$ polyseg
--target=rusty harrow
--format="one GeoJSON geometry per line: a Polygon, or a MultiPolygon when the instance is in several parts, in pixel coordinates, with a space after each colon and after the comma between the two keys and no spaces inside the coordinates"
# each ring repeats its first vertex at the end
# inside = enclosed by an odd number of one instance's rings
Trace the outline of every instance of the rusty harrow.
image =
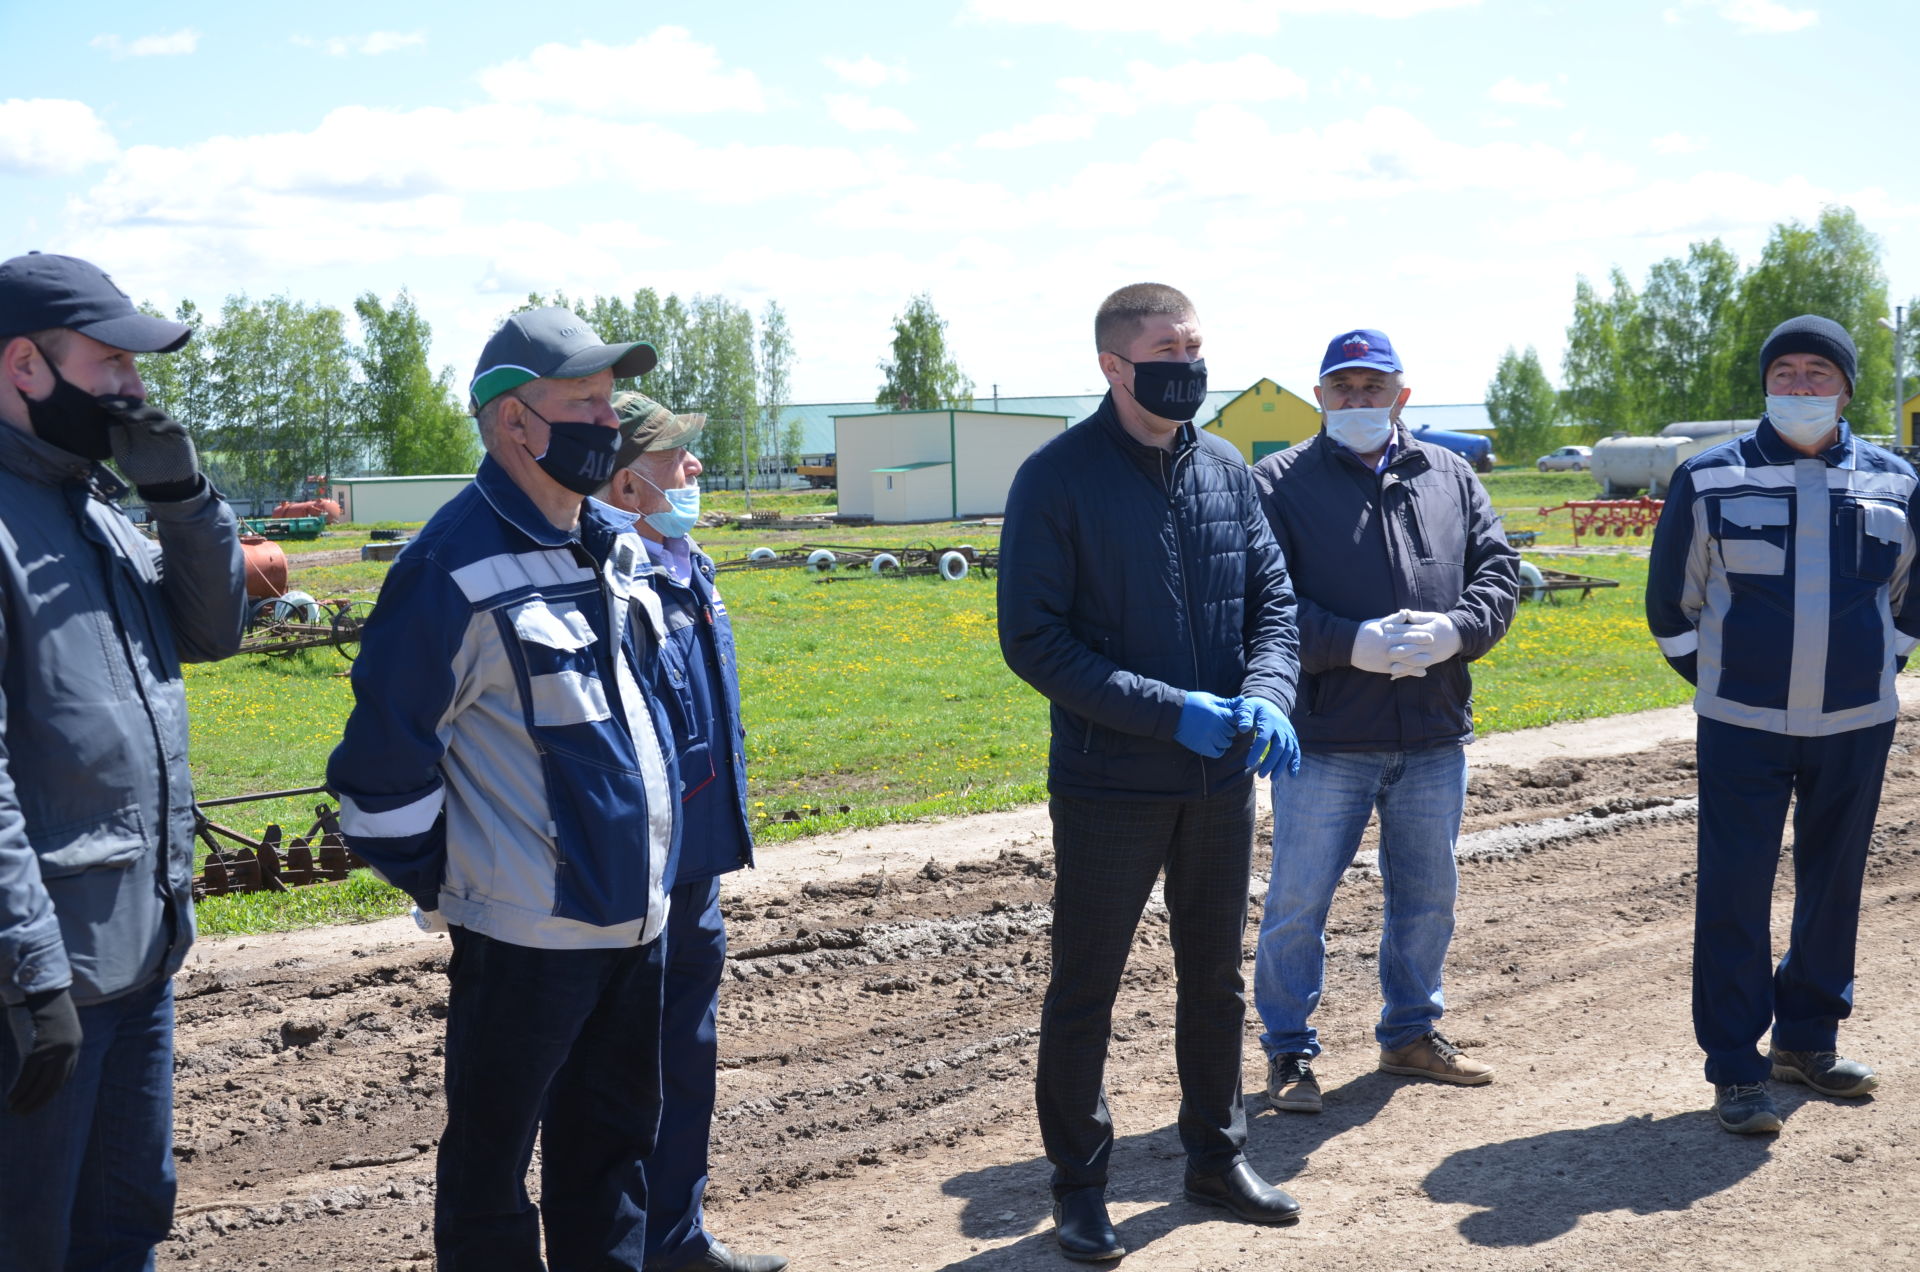
{"type": "Polygon", "coordinates": [[[345,845],[333,806],[323,803],[314,806],[314,823],[304,836],[285,839],[280,825],[271,823],[257,840],[208,818],[204,809],[329,792],[323,786],[237,796],[200,802],[195,809],[195,833],[208,849],[208,856],[192,887],[195,902],[209,896],[268,891],[285,891],[292,887],[345,880],[351,870],[366,865],[345,845]]]}
{"type": "Polygon", "coordinates": [[[1624,500],[1569,501],[1560,505],[1540,509],[1540,515],[1545,516],[1562,509],[1569,510],[1576,547],[1583,534],[1593,534],[1599,537],[1624,537],[1630,532],[1636,536],[1642,536],[1656,525],[1664,505],[1664,500],[1647,498],[1624,500]]]}
{"type": "Polygon", "coordinates": [[[253,601],[247,632],[243,639],[240,652],[285,655],[302,649],[332,647],[349,661],[354,658],[361,631],[373,608],[370,602],[344,599],[317,601],[301,592],[253,601]]]}

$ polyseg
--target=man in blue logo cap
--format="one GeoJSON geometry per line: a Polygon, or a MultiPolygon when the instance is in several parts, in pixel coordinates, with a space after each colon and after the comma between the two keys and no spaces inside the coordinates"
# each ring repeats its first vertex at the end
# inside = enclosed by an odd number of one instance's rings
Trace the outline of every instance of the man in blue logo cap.
{"type": "Polygon", "coordinates": [[[438,1149],[435,1242],[441,1272],[544,1266],[556,1269],[642,1269],[648,1200],[641,1166],[659,1126],[662,944],[676,835],[676,772],[663,706],[643,688],[664,632],[661,608],[646,580],[647,554],[628,517],[585,497],[611,476],[621,441],[610,399],[615,376],[639,376],[655,364],[650,346],[606,343],[565,308],[516,313],[487,343],[472,380],[472,397],[486,456],[472,485],[439,510],[392,566],[352,671],[356,703],[328,769],[349,844],[380,873],[415,899],[423,926],[452,934],[446,1049],[447,1124],[438,1149]],[[536,1212],[523,1185],[537,1131],[542,1141],[542,1203],[536,1212]]]}
{"type": "Polygon", "coordinates": [[[1274,792],[1273,861],[1256,957],[1255,998],[1269,1060],[1268,1097],[1282,1111],[1318,1113],[1322,1096],[1312,1065],[1322,1046],[1310,1020],[1324,985],[1325,925],[1333,895],[1375,811],[1380,819],[1379,867],[1385,901],[1379,963],[1384,1005],[1375,1030],[1381,1071],[1470,1086],[1491,1081],[1492,1068],[1465,1055],[1440,1033],[1443,964],[1452,933],[1457,876],[1453,856],[1466,794],[1465,744],[1473,740],[1469,662],[1490,650],[1507,631],[1517,600],[1518,557],[1506,542],[1481,483],[1459,455],[1413,438],[1398,417],[1412,394],[1391,341],[1377,329],[1349,329],[1330,340],[1315,390],[1325,420],[1320,435],[1265,458],[1253,469],[1266,514],[1292,572],[1299,603],[1301,686],[1294,717],[1302,748],[1301,772],[1274,792]]]}
{"type": "Polygon", "coordinates": [[[1733,1133],[1776,1133],[1783,1122],[1766,1086],[1767,1078],[1800,1083],[1827,1097],[1862,1097],[1878,1085],[1872,1068],[1837,1054],[1838,1025],[1852,1010],[1855,947],[1864,871],[1899,706],[1894,675],[1920,641],[1915,475],[1908,462],[1853,435],[1843,413],[1854,392],[1857,351],[1849,334],[1829,318],[1806,315],[1781,323],[1764,342],[1759,363],[1767,411],[1753,432],[1702,453],[1676,471],[1654,538],[1646,596],[1648,623],[1665,657],[1696,689],[1699,809],[1692,1017],[1719,1123],[1733,1133]],[[1769,929],[1774,879],[1789,802],[1793,808],[1794,907],[1788,950],[1774,966],[1769,929]],[[1770,1053],[1756,1050],[1771,1026],[1770,1053]]]}
{"type": "Polygon", "coordinates": [[[181,662],[218,660],[238,650],[245,615],[244,576],[234,513],[202,475],[187,431],[146,398],[135,355],[176,351],[190,339],[190,328],[143,314],[97,266],[71,257],[34,253],[0,263],[0,764],[0,997],[8,1027],[0,1030],[0,1263],[23,1272],[52,1272],[63,1267],[147,1267],[171,1225],[176,1183],[172,1158],[172,980],[195,937],[191,894],[195,826],[181,662]],[[141,537],[117,506],[128,488],[102,465],[109,457],[144,500],[158,544],[141,537]]]}

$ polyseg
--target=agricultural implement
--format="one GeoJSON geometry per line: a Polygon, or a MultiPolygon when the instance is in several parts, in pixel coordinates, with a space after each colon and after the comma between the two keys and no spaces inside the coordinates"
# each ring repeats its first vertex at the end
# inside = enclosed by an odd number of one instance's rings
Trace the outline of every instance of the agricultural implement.
{"type": "Polygon", "coordinates": [[[1562,509],[1569,510],[1576,547],[1583,533],[1603,538],[1610,534],[1618,539],[1630,533],[1640,537],[1656,525],[1664,505],[1664,499],[1644,498],[1617,500],[1572,501],[1539,510],[1542,517],[1562,509]]]}
{"type": "Polygon", "coordinates": [[[805,544],[782,553],[766,547],[756,548],[746,557],[719,563],[716,570],[745,570],[801,568],[821,576],[819,582],[847,581],[854,577],[901,577],[936,575],[948,581],[959,581],[978,568],[984,576],[999,565],[999,552],[979,550],[969,543],[945,548],[930,543],[899,548],[821,544],[805,544]]]}
{"type": "Polygon", "coordinates": [[[322,516],[248,518],[241,522],[242,532],[273,540],[289,539],[298,540],[310,540],[319,538],[325,531],[327,518],[322,516]]]}
{"type": "Polygon", "coordinates": [[[267,891],[283,892],[292,887],[345,880],[351,870],[366,865],[345,845],[333,806],[323,803],[314,806],[314,822],[305,835],[286,839],[279,824],[270,824],[257,840],[210,819],[204,811],[210,808],[328,793],[322,786],[201,801],[195,808],[195,833],[208,850],[206,861],[194,880],[192,894],[195,902],[205,897],[267,891]]]}
{"type": "Polygon", "coordinates": [[[285,655],[304,649],[332,647],[349,660],[354,658],[361,631],[372,610],[371,602],[345,599],[317,600],[304,592],[292,591],[279,596],[251,600],[248,627],[240,652],[285,655]]]}
{"type": "Polygon", "coordinates": [[[1578,590],[1583,600],[1595,589],[1620,587],[1619,580],[1600,576],[1585,575],[1556,569],[1541,567],[1523,559],[1519,565],[1519,599],[1539,602],[1551,599],[1551,593],[1578,590]]]}

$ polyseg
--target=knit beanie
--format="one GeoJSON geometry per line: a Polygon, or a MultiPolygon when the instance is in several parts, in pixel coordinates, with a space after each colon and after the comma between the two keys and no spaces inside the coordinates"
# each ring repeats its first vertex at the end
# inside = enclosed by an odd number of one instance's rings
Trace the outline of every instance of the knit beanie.
{"type": "Polygon", "coordinates": [[[1856,380],[1857,355],[1854,343],[1847,331],[1833,320],[1815,315],[1803,315],[1780,323],[1765,340],[1760,355],[1760,367],[1763,389],[1772,363],[1781,356],[1797,353],[1816,355],[1825,359],[1840,369],[1847,379],[1849,392],[1853,391],[1856,380]]]}

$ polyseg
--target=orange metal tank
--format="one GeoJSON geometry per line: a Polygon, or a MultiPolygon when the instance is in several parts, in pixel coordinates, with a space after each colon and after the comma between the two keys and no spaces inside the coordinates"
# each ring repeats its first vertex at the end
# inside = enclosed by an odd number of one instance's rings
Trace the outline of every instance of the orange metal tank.
{"type": "Polygon", "coordinates": [[[242,535],[240,539],[245,563],[246,590],[248,597],[257,599],[277,597],[285,594],[287,590],[289,569],[287,558],[283,549],[276,543],[258,535],[242,535]]]}

